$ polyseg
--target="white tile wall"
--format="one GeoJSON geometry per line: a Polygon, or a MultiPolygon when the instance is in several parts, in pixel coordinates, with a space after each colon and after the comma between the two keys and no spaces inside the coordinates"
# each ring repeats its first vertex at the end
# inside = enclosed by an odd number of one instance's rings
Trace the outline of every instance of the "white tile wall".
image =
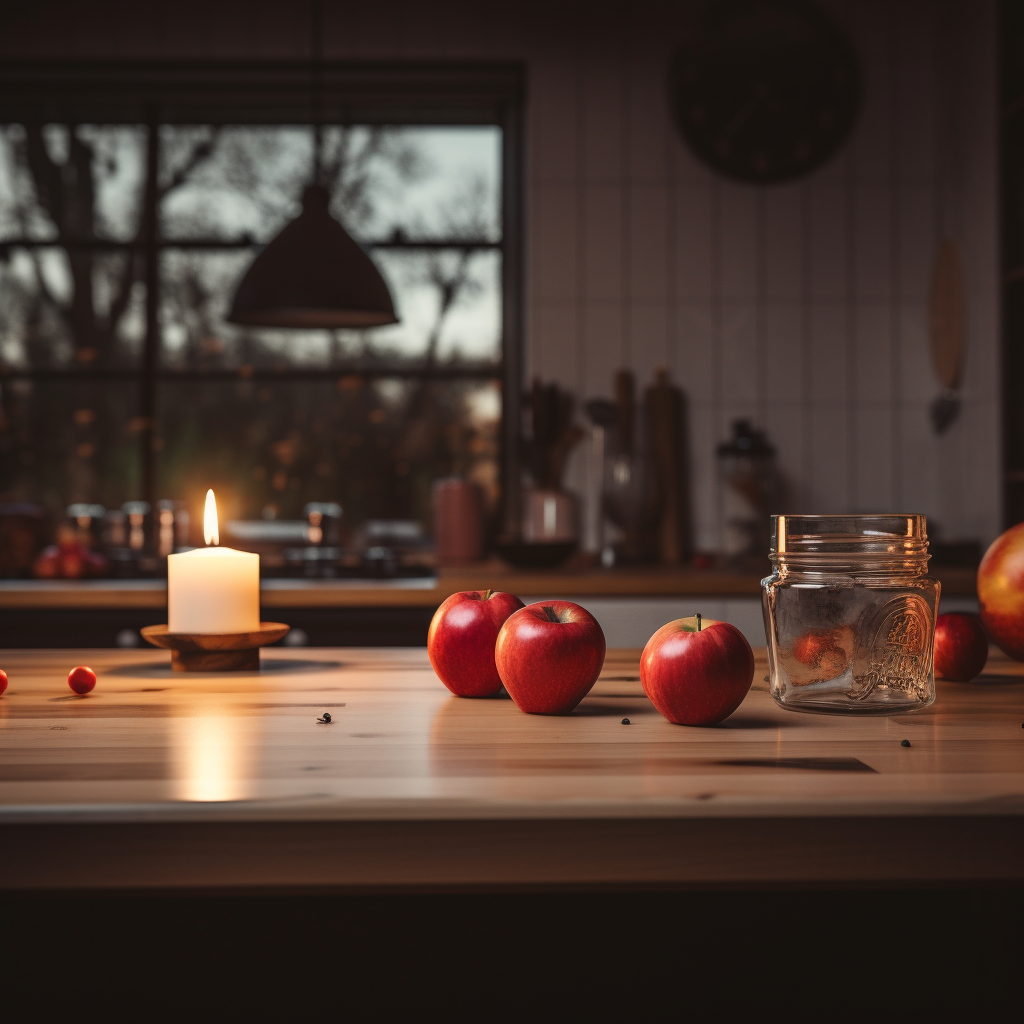
{"type": "MultiPolygon", "coordinates": [[[[718,544],[713,451],[735,416],[753,416],[769,429],[791,484],[792,501],[808,511],[905,508],[928,513],[946,536],[991,539],[999,529],[998,325],[993,0],[824,0],[859,49],[865,72],[864,107],[852,140],[829,165],[799,183],[759,190],[718,179],[691,155],[673,129],[666,102],[664,67],[695,5],[644,0],[537,0],[497,5],[468,0],[361,2],[326,4],[327,56],[334,58],[522,60],[528,67],[528,371],[556,379],[583,397],[610,393],[614,369],[631,364],[642,387],[659,364],[689,393],[696,540],[704,548],[718,544]],[[943,231],[961,244],[968,289],[970,333],[962,416],[946,436],[936,438],[927,421],[927,404],[938,389],[927,355],[926,306],[930,260],[943,231]]],[[[0,56],[302,58],[309,54],[305,4],[274,1],[189,0],[153,5],[98,2],[25,6],[0,39],[0,56]]],[[[582,485],[585,460],[577,458],[569,476],[582,485]]]]}

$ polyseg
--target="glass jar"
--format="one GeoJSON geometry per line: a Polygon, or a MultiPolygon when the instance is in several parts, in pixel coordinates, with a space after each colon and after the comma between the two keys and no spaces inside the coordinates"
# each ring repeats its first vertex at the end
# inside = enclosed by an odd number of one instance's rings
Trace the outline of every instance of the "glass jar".
{"type": "Polygon", "coordinates": [[[933,638],[940,591],[940,582],[927,575],[928,547],[924,515],[773,515],[770,557],[776,571],[762,581],[763,608],[768,645],[770,693],[779,705],[793,710],[837,714],[884,715],[923,709],[934,701],[933,638]]]}

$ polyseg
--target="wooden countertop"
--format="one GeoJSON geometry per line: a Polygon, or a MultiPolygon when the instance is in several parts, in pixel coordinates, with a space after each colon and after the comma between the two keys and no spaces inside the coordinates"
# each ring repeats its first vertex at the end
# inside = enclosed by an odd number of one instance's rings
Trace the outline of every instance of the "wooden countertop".
{"type": "Polygon", "coordinates": [[[452,697],[435,678],[423,650],[328,649],[292,651],[265,650],[262,673],[171,674],[166,651],[5,651],[0,656],[11,685],[0,701],[0,888],[329,888],[545,885],[564,886],[977,881],[1024,880],[1024,667],[994,653],[984,676],[974,684],[941,683],[934,708],[903,718],[840,718],[796,714],[776,708],[766,691],[762,651],[753,689],[738,711],[719,729],[677,728],[660,717],[641,692],[637,651],[611,651],[598,684],[572,717],[526,717],[508,699],[464,700],[452,697]],[[99,686],[87,697],[72,696],[65,682],[69,667],[84,661],[99,671],[99,686]],[[326,709],[335,719],[329,726],[314,721],[326,709]]]}
{"type": "MultiPolygon", "coordinates": [[[[757,597],[761,591],[759,573],[653,567],[614,569],[515,570],[497,560],[476,565],[442,570],[439,577],[393,580],[299,580],[267,579],[262,581],[262,604],[265,609],[355,607],[435,607],[449,595],[458,591],[491,588],[528,596],[635,597],[682,596],[757,597]]],[[[166,581],[160,580],[31,581],[27,580],[1,580],[0,585],[0,610],[48,608],[162,608],[166,606],[166,581]]],[[[935,571],[946,595],[975,595],[975,570],[938,567],[935,571]]]]}

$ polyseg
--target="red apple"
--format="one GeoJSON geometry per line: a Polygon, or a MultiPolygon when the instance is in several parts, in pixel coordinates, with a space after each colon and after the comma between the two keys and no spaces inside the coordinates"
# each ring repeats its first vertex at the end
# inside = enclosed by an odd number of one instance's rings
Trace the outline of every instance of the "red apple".
{"type": "Polygon", "coordinates": [[[72,691],[80,695],[84,695],[88,693],[95,687],[97,679],[95,672],[90,668],[86,666],[77,666],[70,671],[68,678],[68,684],[72,691]]]}
{"type": "Polygon", "coordinates": [[[503,684],[495,664],[495,644],[501,627],[511,614],[524,606],[514,595],[487,590],[456,593],[448,597],[435,612],[428,631],[427,652],[435,672],[453,694],[463,697],[488,697],[498,692],[503,684]]]}
{"type": "Polygon", "coordinates": [[[984,668],[988,655],[988,641],[983,625],[976,615],[964,613],[946,613],[938,616],[935,627],[934,668],[936,677],[957,681],[967,682],[975,678],[984,668]]]}
{"type": "Polygon", "coordinates": [[[855,633],[849,625],[835,628],[810,629],[799,636],[790,647],[780,651],[780,658],[792,682],[797,686],[835,678],[845,672],[852,658],[855,645],[855,633]]]}
{"type": "Polygon", "coordinates": [[[820,663],[822,656],[834,647],[832,631],[827,629],[820,630],[810,630],[801,635],[792,645],[793,657],[803,665],[817,667],[820,663]]]}
{"type": "Polygon", "coordinates": [[[495,660],[500,677],[510,695],[520,709],[526,713],[555,715],[571,713],[589,691],[598,677],[603,666],[606,648],[605,638],[600,625],[590,613],[578,605],[564,601],[546,601],[529,605],[515,612],[500,629],[495,649],[495,660]]]}
{"type": "Polygon", "coordinates": [[[37,557],[33,566],[33,575],[37,578],[57,578],[60,573],[60,550],[56,545],[45,548],[37,557]]]}
{"type": "Polygon", "coordinates": [[[66,579],[77,579],[86,576],[86,564],[81,548],[62,548],[58,560],[59,576],[66,579]]]}
{"type": "Polygon", "coordinates": [[[853,653],[855,636],[851,627],[845,626],[839,628],[825,629],[812,629],[799,636],[792,646],[792,656],[803,665],[814,668],[835,666],[838,670],[837,674],[844,671],[853,653]]]}
{"type": "Polygon", "coordinates": [[[1024,661],[1024,524],[1018,524],[1008,530],[995,540],[986,553],[978,569],[977,586],[982,622],[997,645],[1012,658],[1024,661]]]}
{"type": "Polygon", "coordinates": [[[7,674],[4,670],[0,669],[0,694],[2,694],[6,691],[8,684],[8,678],[7,674]]]}
{"type": "Polygon", "coordinates": [[[641,656],[640,675],[644,690],[659,712],[673,724],[706,726],[717,724],[729,716],[742,702],[753,681],[754,657],[749,643],[737,628],[726,622],[705,620],[698,615],[671,622],[662,627],[650,638],[641,656]]]}

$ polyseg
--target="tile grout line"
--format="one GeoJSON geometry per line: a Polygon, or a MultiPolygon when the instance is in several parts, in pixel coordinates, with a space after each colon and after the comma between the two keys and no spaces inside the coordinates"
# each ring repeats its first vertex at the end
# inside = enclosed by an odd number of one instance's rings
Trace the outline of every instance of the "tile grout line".
{"type": "Polygon", "coordinates": [[[587,287],[586,230],[586,94],[585,85],[586,63],[584,38],[581,32],[578,37],[575,52],[575,152],[576,170],[575,193],[576,279],[576,347],[574,369],[580,396],[585,396],[586,388],[587,287]]]}
{"type": "Polygon", "coordinates": [[[854,512],[860,510],[858,455],[858,426],[857,349],[856,342],[858,322],[857,310],[858,296],[856,219],[857,215],[856,184],[854,162],[848,149],[845,179],[846,257],[846,296],[845,341],[847,424],[846,455],[847,467],[847,511],[854,512]]]}
{"type": "Polygon", "coordinates": [[[635,371],[632,364],[633,350],[631,291],[632,254],[631,183],[629,156],[631,136],[631,120],[630,31],[631,21],[625,5],[622,10],[623,23],[620,56],[621,80],[620,84],[621,122],[620,154],[621,168],[620,186],[621,242],[620,266],[621,278],[621,351],[623,367],[635,371]]]}
{"type": "Polygon", "coordinates": [[[890,203],[889,214],[890,268],[890,372],[892,392],[891,397],[890,448],[892,492],[891,497],[894,509],[900,509],[903,503],[902,470],[902,426],[900,377],[901,355],[900,308],[901,290],[899,228],[900,203],[899,198],[899,64],[896,51],[899,37],[899,8],[895,4],[889,11],[889,155],[890,203]]]}
{"type": "MultiPolygon", "coordinates": [[[[723,334],[722,298],[721,231],[721,188],[717,175],[711,175],[711,247],[710,258],[712,269],[711,280],[712,354],[712,371],[711,394],[714,430],[716,435],[721,432],[722,402],[722,356],[723,334]]],[[[712,455],[712,480],[715,508],[715,529],[717,533],[716,548],[722,550],[725,536],[722,522],[724,511],[722,490],[717,479],[717,462],[713,459],[716,454],[713,440],[712,455]]]]}
{"type": "Polygon", "coordinates": [[[811,413],[811,402],[813,393],[812,372],[813,347],[811,333],[811,290],[810,286],[811,250],[811,227],[809,190],[806,180],[801,186],[800,212],[801,216],[801,263],[800,270],[802,299],[801,312],[801,346],[802,360],[800,381],[801,399],[803,488],[805,492],[803,500],[812,511],[817,509],[812,485],[814,460],[812,443],[813,419],[811,413]]]}
{"type": "Polygon", "coordinates": [[[675,361],[676,337],[678,329],[678,318],[676,284],[677,272],[677,213],[675,187],[675,164],[674,160],[672,126],[670,121],[664,133],[665,143],[666,206],[665,269],[665,296],[666,314],[664,344],[664,359],[665,369],[671,374],[675,361]]]}
{"type": "Polygon", "coordinates": [[[765,393],[766,371],[766,239],[766,199],[764,186],[759,186],[756,192],[755,207],[755,234],[756,258],[755,281],[755,308],[756,312],[755,333],[755,363],[757,375],[756,388],[756,406],[760,429],[767,429],[767,397],[765,393]]]}

